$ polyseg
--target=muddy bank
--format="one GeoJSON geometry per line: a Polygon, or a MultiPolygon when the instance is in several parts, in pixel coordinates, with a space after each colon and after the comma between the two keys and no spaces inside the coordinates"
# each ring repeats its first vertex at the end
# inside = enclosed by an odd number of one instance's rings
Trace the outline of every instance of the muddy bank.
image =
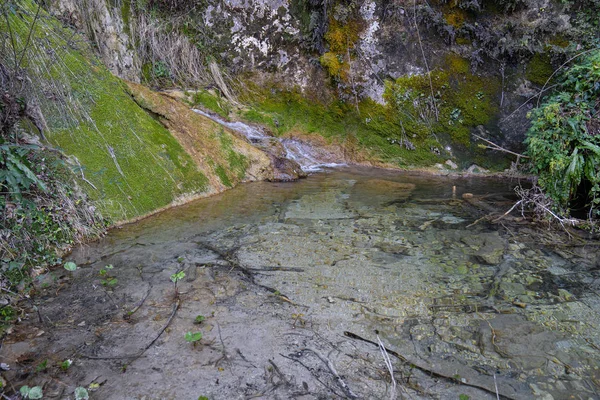
{"type": "Polygon", "coordinates": [[[483,214],[461,198],[463,192],[486,195],[489,203],[501,209],[512,203],[512,182],[420,176],[380,170],[356,169],[317,174],[297,183],[258,182],[239,186],[225,193],[170,210],[114,231],[99,243],[80,248],[72,255],[79,268],[76,272],[56,271],[39,282],[40,292],[34,301],[40,316],[32,308],[2,344],[2,361],[11,367],[2,373],[10,386],[43,385],[45,398],[72,398],[76,386],[92,387],[91,398],[106,399],[235,399],[392,398],[432,399],[447,398],[496,399],[496,394],[513,399],[588,399],[597,397],[600,336],[597,244],[571,242],[557,248],[556,238],[525,225],[471,225],[483,214]],[[202,332],[203,338],[195,344],[186,342],[185,333],[202,332]],[[176,287],[169,278],[180,270],[186,274],[176,287]],[[59,366],[66,360],[74,361],[66,370],[59,366]],[[205,321],[194,323],[200,314],[205,321]]]}

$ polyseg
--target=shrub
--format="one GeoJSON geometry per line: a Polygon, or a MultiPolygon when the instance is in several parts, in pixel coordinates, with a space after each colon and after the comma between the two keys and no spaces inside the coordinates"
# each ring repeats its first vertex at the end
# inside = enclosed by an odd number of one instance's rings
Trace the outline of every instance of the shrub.
{"type": "Polygon", "coordinates": [[[539,184],[545,192],[555,203],[555,209],[564,215],[569,215],[569,204],[574,200],[578,190],[583,188],[589,207],[596,208],[600,202],[600,78],[600,48],[580,58],[580,62],[564,73],[558,91],[546,99],[542,105],[531,112],[529,116],[532,122],[526,141],[528,148],[527,152],[531,159],[533,172],[538,176],[539,184]]]}

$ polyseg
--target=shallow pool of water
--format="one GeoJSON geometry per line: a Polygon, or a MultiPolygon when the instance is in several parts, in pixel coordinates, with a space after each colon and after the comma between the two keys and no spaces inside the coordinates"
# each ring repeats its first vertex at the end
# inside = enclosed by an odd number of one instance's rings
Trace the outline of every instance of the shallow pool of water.
{"type": "MultiPolygon", "coordinates": [[[[522,223],[491,224],[480,219],[493,207],[501,213],[513,206],[515,181],[474,178],[437,177],[366,168],[328,170],[295,183],[255,183],[242,185],[223,194],[178,207],[110,232],[102,241],[79,248],[72,257],[81,268],[58,292],[53,282],[38,305],[51,327],[37,327],[53,337],[52,345],[41,336],[26,343],[38,353],[77,356],[81,373],[66,379],[72,385],[98,382],[97,374],[105,378],[97,398],[123,398],[123,392],[136,394],[132,398],[273,398],[391,398],[458,398],[461,393],[476,398],[496,398],[496,394],[515,399],[596,399],[600,374],[598,272],[597,246],[555,246],[554,236],[522,223]],[[173,320],[168,319],[176,294],[169,277],[183,270],[187,277],[178,284],[180,306],[173,320]],[[141,358],[121,360],[117,357],[137,352],[159,332],[167,320],[168,328],[141,358]],[[185,332],[199,330],[205,335],[198,347],[185,342],[185,332]],[[108,273],[119,282],[108,287],[100,271],[108,265],[115,267],[108,273]],[[462,199],[466,192],[487,205],[485,211],[462,199]],[[394,389],[385,358],[386,351],[398,386],[394,389]],[[200,326],[192,323],[198,313],[207,318],[200,326]],[[127,374],[117,372],[126,363],[127,374]],[[385,352],[375,345],[381,339],[385,352]]],[[[14,340],[9,347],[16,358],[24,341],[14,340]]]]}

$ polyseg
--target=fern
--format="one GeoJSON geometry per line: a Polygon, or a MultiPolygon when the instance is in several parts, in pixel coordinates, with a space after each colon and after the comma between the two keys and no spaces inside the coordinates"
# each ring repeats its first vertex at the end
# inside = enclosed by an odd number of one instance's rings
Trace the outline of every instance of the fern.
{"type": "Polygon", "coordinates": [[[598,99],[600,98],[600,48],[588,54],[579,64],[572,67],[564,74],[558,92],[547,98],[541,106],[530,113],[531,124],[526,142],[528,146],[528,154],[531,158],[533,172],[538,176],[540,185],[545,192],[555,203],[555,210],[566,216],[569,212],[569,204],[573,200],[580,185],[585,181],[589,188],[586,194],[592,209],[600,204],[600,134],[592,128],[600,124],[598,99]]]}

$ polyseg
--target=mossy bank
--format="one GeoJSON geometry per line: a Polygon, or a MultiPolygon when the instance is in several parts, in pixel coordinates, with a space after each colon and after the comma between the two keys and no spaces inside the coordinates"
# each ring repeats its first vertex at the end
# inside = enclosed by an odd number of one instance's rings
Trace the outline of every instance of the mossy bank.
{"type": "MultiPolygon", "coordinates": [[[[50,145],[66,154],[81,186],[102,214],[114,223],[131,220],[192,197],[219,192],[245,179],[261,179],[268,176],[268,160],[249,145],[207,119],[194,113],[176,100],[155,94],[141,86],[129,85],[112,75],[95,55],[87,40],[77,34],[42,9],[36,19],[37,7],[32,1],[24,1],[14,8],[8,19],[17,50],[23,53],[23,64],[31,83],[27,89],[29,97],[39,105],[47,126],[45,134],[50,145]]],[[[2,30],[8,31],[7,21],[1,21],[2,30]]]]}

